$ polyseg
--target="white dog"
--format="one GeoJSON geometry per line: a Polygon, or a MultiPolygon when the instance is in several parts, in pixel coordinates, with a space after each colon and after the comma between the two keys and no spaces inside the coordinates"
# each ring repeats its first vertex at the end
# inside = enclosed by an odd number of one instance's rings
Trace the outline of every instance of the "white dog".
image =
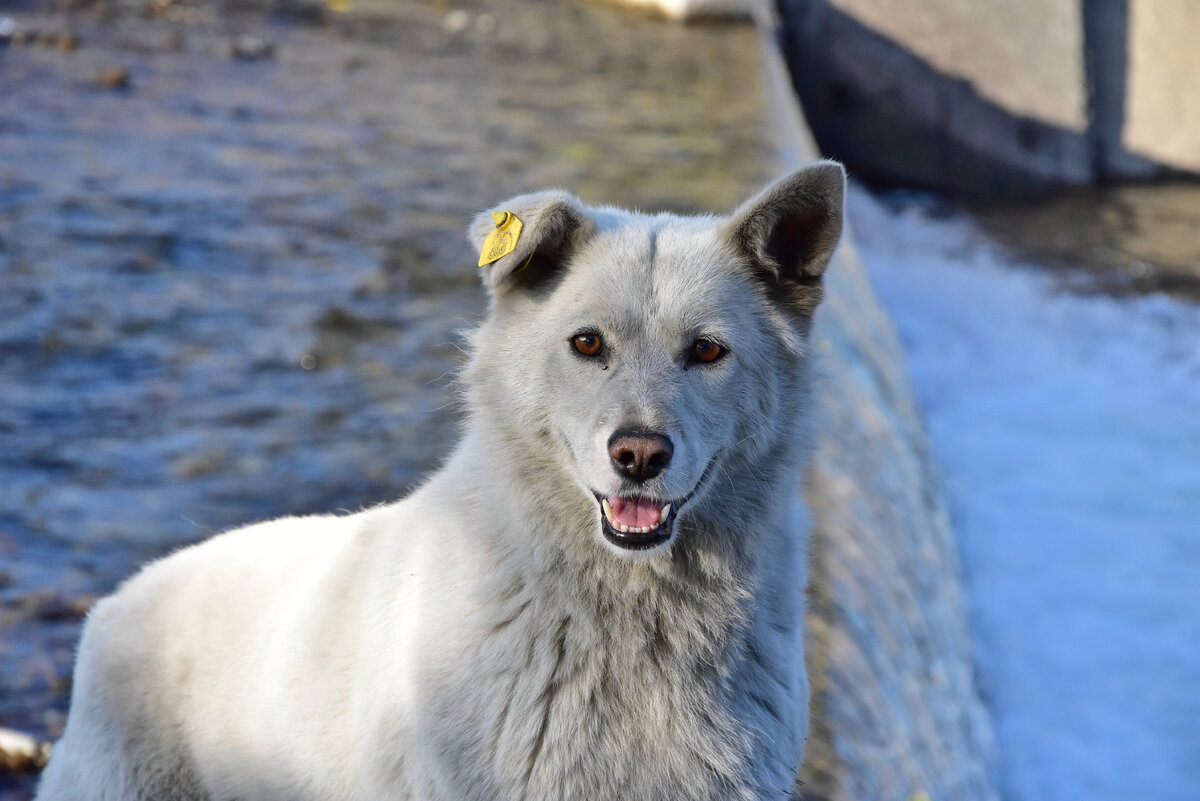
{"type": "Polygon", "coordinates": [[[471,227],[490,297],[490,313],[473,335],[465,382],[470,408],[463,439],[440,472],[399,503],[347,516],[280,519],[227,533],[150,565],[92,611],[83,634],[68,724],[41,784],[40,801],[264,801],[497,801],[786,799],[793,792],[806,734],[808,695],[801,642],[808,528],[797,498],[807,438],[809,330],[825,269],[841,232],[845,174],[839,165],[823,161],[782,179],[727,218],[652,216],[586,206],[563,192],[516,196],[471,227]]]}

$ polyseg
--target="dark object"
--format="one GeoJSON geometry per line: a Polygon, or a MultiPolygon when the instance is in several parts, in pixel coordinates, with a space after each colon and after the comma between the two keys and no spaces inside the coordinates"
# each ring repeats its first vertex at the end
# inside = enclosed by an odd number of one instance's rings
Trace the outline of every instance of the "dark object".
{"type": "Polygon", "coordinates": [[[100,76],[98,80],[98,85],[103,88],[122,90],[129,89],[131,85],[131,80],[129,72],[122,68],[110,68],[105,70],[100,76]]]}
{"type": "Polygon", "coordinates": [[[633,432],[625,430],[617,430],[610,440],[608,449],[615,468],[621,474],[638,482],[643,482],[656,476],[669,465],[673,454],[673,446],[670,439],[662,434],[633,432]]]}

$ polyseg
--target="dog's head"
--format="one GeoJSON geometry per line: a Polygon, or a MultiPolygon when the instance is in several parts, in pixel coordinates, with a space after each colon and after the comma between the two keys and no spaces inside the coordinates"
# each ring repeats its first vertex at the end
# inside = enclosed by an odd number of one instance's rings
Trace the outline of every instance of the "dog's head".
{"type": "Polygon", "coordinates": [[[779,180],[728,217],[649,216],[607,208],[590,208],[564,192],[545,192],[515,197],[475,220],[469,235],[484,255],[483,278],[491,297],[490,315],[473,337],[470,374],[473,412],[489,418],[489,430],[501,430],[513,470],[531,470],[550,504],[566,504],[587,516],[604,542],[619,555],[649,555],[667,547],[687,521],[705,515],[726,527],[750,524],[779,482],[797,480],[778,471],[794,471],[797,434],[803,430],[807,336],[821,292],[821,276],[836,247],[842,226],[845,173],[837,163],[820,162],[779,180]],[[497,239],[514,233],[512,214],[522,223],[520,233],[496,248],[497,239]]]}

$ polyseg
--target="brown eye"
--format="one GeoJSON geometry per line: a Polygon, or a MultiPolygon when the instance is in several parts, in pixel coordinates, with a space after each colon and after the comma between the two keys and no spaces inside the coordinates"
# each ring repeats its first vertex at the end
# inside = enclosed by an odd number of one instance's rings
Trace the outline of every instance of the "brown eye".
{"type": "Polygon", "coordinates": [[[574,336],[571,341],[572,347],[579,353],[585,356],[592,357],[597,356],[603,348],[603,344],[602,340],[598,334],[590,332],[585,332],[574,336]]]}
{"type": "Polygon", "coordinates": [[[724,355],[726,351],[723,347],[707,339],[702,338],[696,340],[691,347],[691,353],[692,357],[696,362],[703,363],[711,363],[724,355]]]}

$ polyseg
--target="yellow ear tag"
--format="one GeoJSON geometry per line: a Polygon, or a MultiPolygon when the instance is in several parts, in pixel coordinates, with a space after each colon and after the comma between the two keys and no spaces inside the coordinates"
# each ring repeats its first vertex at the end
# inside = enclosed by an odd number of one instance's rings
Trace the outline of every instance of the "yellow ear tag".
{"type": "Polygon", "coordinates": [[[491,213],[496,223],[496,228],[490,232],[483,245],[480,256],[478,266],[482,267],[495,261],[511,253],[515,250],[523,225],[520,219],[514,214],[508,211],[491,213]]]}

